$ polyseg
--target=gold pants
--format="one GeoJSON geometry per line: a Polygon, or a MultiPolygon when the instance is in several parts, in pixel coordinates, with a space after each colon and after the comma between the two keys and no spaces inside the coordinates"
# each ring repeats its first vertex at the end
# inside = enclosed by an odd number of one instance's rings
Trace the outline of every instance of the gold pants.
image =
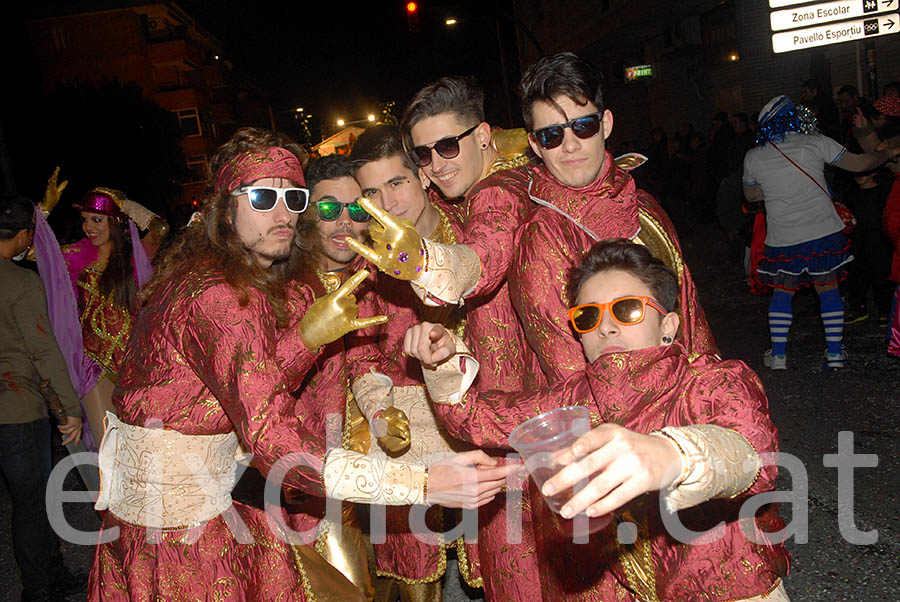
{"type": "Polygon", "coordinates": [[[442,602],[442,585],[441,580],[429,583],[407,584],[390,578],[376,577],[375,584],[375,602],[396,602],[399,596],[400,602],[442,602]]]}
{"type": "Polygon", "coordinates": [[[307,545],[294,545],[295,551],[301,559],[312,590],[319,602],[367,602],[368,598],[352,583],[348,580],[311,547],[307,545]]]}

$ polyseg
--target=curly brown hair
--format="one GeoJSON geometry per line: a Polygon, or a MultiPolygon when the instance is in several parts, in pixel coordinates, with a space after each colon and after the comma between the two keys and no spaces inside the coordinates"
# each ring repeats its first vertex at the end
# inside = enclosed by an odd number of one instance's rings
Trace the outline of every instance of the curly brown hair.
{"type": "Polygon", "coordinates": [[[159,259],[154,276],[141,292],[145,301],[162,285],[175,279],[181,279],[189,272],[205,271],[222,275],[228,285],[234,289],[242,306],[249,302],[249,288],[255,288],[265,295],[275,316],[278,327],[286,327],[289,319],[287,304],[289,283],[313,271],[321,252],[315,221],[303,213],[297,223],[290,255],[285,259],[274,263],[267,269],[258,265],[235,231],[233,224],[236,209],[235,200],[229,191],[215,192],[215,179],[222,167],[240,154],[275,147],[282,147],[295,154],[302,164],[306,164],[306,152],[284,134],[256,128],[242,128],[226,143],[218,149],[211,162],[211,174],[201,212],[202,219],[191,222],[159,259]]]}

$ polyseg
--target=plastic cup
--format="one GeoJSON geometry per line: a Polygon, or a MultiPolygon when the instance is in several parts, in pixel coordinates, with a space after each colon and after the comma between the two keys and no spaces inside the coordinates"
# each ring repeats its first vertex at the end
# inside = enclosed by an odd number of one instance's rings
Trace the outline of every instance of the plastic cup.
{"type": "MultiPolygon", "coordinates": [[[[567,406],[543,413],[520,424],[510,435],[508,439],[509,445],[520,454],[531,477],[539,489],[551,477],[564,467],[556,461],[561,451],[567,449],[579,438],[590,430],[590,412],[586,406],[567,406]]],[[[569,533],[592,533],[606,526],[610,522],[606,516],[602,519],[590,518],[582,513],[567,521],[561,518],[561,526],[569,533]]],[[[546,503],[557,515],[565,504],[574,494],[576,488],[570,488],[550,496],[543,496],[546,503]]]]}
{"type": "MultiPolygon", "coordinates": [[[[527,470],[539,488],[551,477],[563,467],[555,461],[560,451],[567,449],[590,429],[590,414],[588,408],[581,406],[569,406],[552,410],[530,419],[519,425],[509,436],[508,442],[522,457],[527,470]]],[[[545,498],[548,505],[557,513],[573,494],[571,489],[545,498]]]]}

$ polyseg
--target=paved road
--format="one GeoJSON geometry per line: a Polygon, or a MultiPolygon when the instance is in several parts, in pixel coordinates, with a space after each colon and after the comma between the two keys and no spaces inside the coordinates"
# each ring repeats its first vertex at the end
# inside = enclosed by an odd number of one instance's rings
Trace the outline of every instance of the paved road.
{"type": "MultiPolygon", "coordinates": [[[[900,362],[885,357],[882,330],[873,320],[847,327],[845,341],[851,360],[845,371],[829,373],[823,371],[824,338],[815,295],[798,295],[788,351],[788,371],[771,373],[761,365],[762,352],[768,347],[766,325],[767,299],[748,294],[741,271],[727,263],[727,249],[718,231],[713,226],[699,226],[682,234],[686,257],[698,283],[701,297],[724,357],[743,359],[760,372],[770,398],[772,415],[781,432],[781,449],[801,459],[808,477],[808,542],[788,542],[794,559],[787,587],[793,601],[831,602],[841,600],[868,602],[900,599],[900,533],[898,461],[897,445],[890,443],[900,430],[900,362]],[[838,470],[823,466],[823,456],[836,453],[840,431],[853,431],[857,453],[878,455],[878,467],[855,470],[854,521],[860,531],[878,530],[877,544],[855,546],[845,541],[838,528],[838,470]]],[[[0,565],[5,569],[0,576],[0,602],[18,600],[19,584],[9,536],[10,507],[6,490],[0,486],[0,565]]],[[[63,545],[64,555],[72,569],[88,571],[92,558],[92,548],[63,545]]],[[[86,503],[66,508],[72,524],[86,530],[97,527],[97,519],[86,503]]],[[[796,486],[782,470],[778,488],[786,491],[796,486]]],[[[784,505],[781,512],[786,520],[801,514],[784,505]]],[[[74,488],[79,484],[73,477],[68,484],[74,488]]]]}

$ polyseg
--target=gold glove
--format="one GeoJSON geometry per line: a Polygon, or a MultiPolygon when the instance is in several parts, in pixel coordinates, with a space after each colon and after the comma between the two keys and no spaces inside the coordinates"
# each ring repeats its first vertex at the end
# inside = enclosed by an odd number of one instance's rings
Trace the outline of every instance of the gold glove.
{"type": "Polygon", "coordinates": [[[59,201],[63,192],[68,184],[68,180],[64,180],[61,184],[57,184],[59,169],[58,165],[49,179],[45,190],[44,199],[39,205],[39,209],[46,218],[59,201]]]}
{"type": "Polygon", "coordinates": [[[425,251],[421,237],[410,220],[392,216],[377,206],[369,199],[362,197],[356,201],[376,219],[369,226],[369,234],[373,242],[373,247],[368,247],[349,237],[344,240],[353,250],[374,264],[383,272],[395,278],[403,280],[413,280],[419,277],[424,269],[425,259],[425,251]]]}
{"type": "Polygon", "coordinates": [[[299,334],[302,341],[309,350],[316,352],[324,345],[338,339],[351,331],[388,322],[388,316],[377,316],[359,319],[358,314],[359,310],[352,292],[368,275],[368,271],[364,269],[355,274],[336,290],[317,299],[309,308],[299,323],[299,334]]]}
{"type": "Polygon", "coordinates": [[[528,136],[526,130],[522,128],[514,128],[512,129],[496,130],[491,133],[491,142],[495,150],[501,155],[507,157],[520,155],[525,153],[529,149],[528,136]]]}
{"type": "Polygon", "coordinates": [[[374,425],[379,443],[390,452],[396,453],[408,448],[411,442],[410,425],[409,419],[404,411],[395,407],[389,407],[375,413],[374,425]]]}
{"type": "Polygon", "coordinates": [[[149,236],[151,236],[154,241],[161,241],[166,237],[169,232],[170,228],[167,222],[159,216],[154,216],[148,224],[149,236]]]}
{"type": "Polygon", "coordinates": [[[399,452],[409,447],[411,440],[409,419],[406,413],[401,409],[393,407],[393,382],[388,376],[375,372],[373,367],[371,372],[363,375],[352,384],[351,389],[361,411],[370,423],[373,431],[379,442],[384,448],[391,452],[399,452]]]}

